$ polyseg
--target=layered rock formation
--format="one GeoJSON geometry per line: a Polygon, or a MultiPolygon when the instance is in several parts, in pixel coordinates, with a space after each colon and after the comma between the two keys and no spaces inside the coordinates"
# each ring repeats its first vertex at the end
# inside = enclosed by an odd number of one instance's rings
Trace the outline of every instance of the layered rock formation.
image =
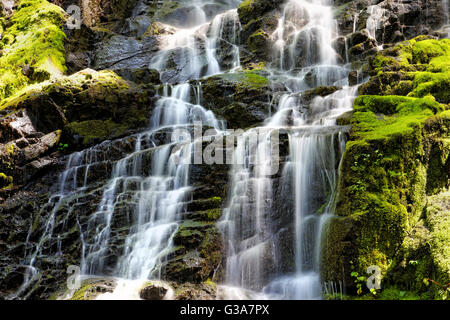
{"type": "MultiPolygon", "coordinates": [[[[64,1],[23,0],[14,2],[2,1],[0,24],[0,298],[41,299],[55,298],[65,291],[67,266],[81,264],[83,235],[94,239],[96,230],[89,230],[91,217],[98,208],[115,165],[139,148],[142,153],[139,173],[144,176],[149,174],[155,149],[171,141],[164,129],[145,140],[139,135],[146,129],[168,82],[174,84],[186,81],[201,91],[200,104],[234,129],[245,129],[260,125],[274,112],[281,93],[288,91],[289,83],[271,82],[268,71],[273,62],[272,36],[283,13],[283,1],[246,0],[239,4],[236,15],[226,21],[215,55],[221,69],[238,68],[237,72],[194,78],[188,71],[189,57],[181,50],[169,48],[163,57],[166,64],[161,74],[155,70],[158,53],[166,45],[166,36],[174,34],[176,26],[185,26],[192,8],[188,1],[98,0],[64,1]],[[75,2],[82,9],[83,23],[80,29],[70,30],[63,22],[69,17],[63,11],[75,2]],[[69,195],[60,204],[54,196],[59,191],[62,178],[69,195]],[[33,272],[27,269],[24,259],[36,253],[33,272]],[[239,66],[235,65],[234,40],[238,40],[239,66]],[[27,277],[31,279],[27,288],[20,290],[27,277]]],[[[450,45],[444,25],[448,22],[441,1],[361,1],[334,1],[334,13],[340,34],[332,41],[341,63],[347,63],[350,84],[361,84],[353,112],[340,117],[339,125],[352,125],[342,163],[335,219],[329,225],[321,263],[323,281],[341,282],[349,295],[355,296],[358,283],[351,274],[366,276],[367,266],[381,266],[386,297],[397,298],[398,291],[411,291],[414,298],[442,298],[446,292],[432,281],[443,285],[450,282],[448,196],[450,167],[449,156],[449,65],[450,45]]],[[[223,279],[224,244],[217,225],[229,198],[229,165],[191,165],[190,183],[194,191],[182,203],[185,207],[183,218],[173,237],[173,250],[163,254],[160,278],[169,282],[176,299],[220,298],[216,283],[223,279]]],[[[105,249],[104,273],[110,276],[124,252],[126,238],[131,232],[130,216],[136,206],[129,194],[136,187],[130,186],[113,212],[110,241],[105,249]]],[[[280,233],[283,255],[279,270],[293,272],[292,200],[281,197],[288,183],[277,176],[275,180],[274,216],[280,233]]],[[[116,284],[112,279],[85,282],[72,299],[94,299],[99,293],[113,293],[116,284]]],[[[303,112],[309,113],[316,98],[330,96],[340,86],[312,88],[301,95],[303,112]]],[[[292,59],[292,68],[302,68],[306,62],[303,49],[318,41],[300,37],[293,44],[299,54],[292,59]]],[[[195,35],[195,45],[203,71],[207,68],[205,35],[195,35]]],[[[141,293],[145,299],[164,298],[158,285],[148,283],[141,293]]],[[[207,22],[225,5],[218,2],[205,9],[207,22]]],[[[285,136],[281,141],[282,167],[289,147],[285,136]]]]}

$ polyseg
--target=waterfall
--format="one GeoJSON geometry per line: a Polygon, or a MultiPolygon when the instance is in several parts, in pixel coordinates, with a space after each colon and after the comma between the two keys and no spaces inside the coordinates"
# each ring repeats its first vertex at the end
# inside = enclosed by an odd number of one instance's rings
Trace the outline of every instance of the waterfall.
{"type": "Polygon", "coordinates": [[[240,66],[240,60],[238,44],[238,33],[240,26],[237,10],[232,9],[216,15],[210,22],[204,22],[203,19],[192,21],[197,21],[193,27],[190,23],[189,27],[177,28],[170,26],[166,26],[168,33],[161,38],[160,43],[160,50],[152,57],[151,67],[156,69],[162,72],[162,80],[168,82],[177,82],[209,76],[220,73],[227,70],[234,70],[240,66]],[[167,70],[173,62],[174,54],[181,63],[181,69],[175,74],[167,70]],[[219,51],[223,50],[222,46],[231,53],[231,58],[227,59],[219,59],[217,55],[219,51]]]}
{"type": "MultiPolygon", "coordinates": [[[[382,26],[383,25],[385,20],[386,20],[385,16],[386,10],[378,5],[372,5],[367,8],[367,12],[369,15],[366,22],[366,27],[368,31],[369,37],[370,37],[376,41],[380,39],[377,40],[377,30],[379,30],[382,26]]],[[[384,45],[380,45],[377,49],[382,50],[383,46],[384,45]]]]}
{"type": "MultiPolygon", "coordinates": [[[[83,151],[73,153],[67,158],[65,170],[59,175],[57,183],[57,190],[49,199],[48,203],[38,211],[35,220],[44,212],[48,210],[50,212],[45,224],[39,240],[35,247],[29,245],[30,237],[33,231],[33,225],[31,226],[27,237],[25,246],[26,248],[24,260],[24,265],[27,267],[23,283],[18,291],[8,297],[10,300],[18,297],[25,292],[34,281],[38,280],[38,273],[36,268],[36,264],[39,257],[47,252],[51,251],[53,247],[57,247],[59,253],[61,250],[61,239],[59,235],[54,236],[56,221],[56,217],[59,211],[70,204],[77,205],[82,205],[83,198],[87,192],[88,181],[90,178],[90,169],[94,167],[108,167],[108,161],[115,161],[112,156],[109,160],[107,157],[116,150],[114,144],[110,144],[108,140],[101,144],[83,151]]],[[[69,219],[71,211],[69,209],[64,216],[57,218],[64,223],[69,219]]],[[[83,236],[80,240],[84,243],[83,236]]],[[[77,219],[77,224],[79,227],[79,222],[77,219]]]]}
{"type": "Polygon", "coordinates": [[[217,120],[214,114],[201,106],[201,89],[191,85],[188,81],[238,68],[240,64],[238,41],[240,25],[236,8],[240,2],[234,0],[220,1],[219,11],[209,19],[206,10],[211,1],[197,0],[189,4],[195,7],[182,26],[163,25],[166,31],[160,42],[160,51],[154,55],[151,66],[161,72],[165,84],[162,89],[147,129],[141,133],[115,141],[107,141],[95,147],[70,155],[66,162],[66,169],[59,175],[58,190],[50,199],[46,209],[51,208],[37,246],[26,251],[24,263],[27,268],[24,282],[20,289],[8,298],[18,298],[37,278],[36,259],[56,246],[58,253],[61,247],[61,235],[55,235],[55,219],[62,208],[68,209],[64,219],[69,219],[71,206],[86,206],[85,198],[96,196],[97,206],[95,212],[89,213],[82,222],[76,216],[81,242],[81,272],[85,277],[109,275],[120,279],[116,291],[107,298],[137,298],[136,292],[146,279],[160,279],[163,261],[172,248],[174,235],[183,218],[187,202],[193,199],[189,180],[190,162],[195,142],[181,144],[171,139],[171,134],[177,129],[184,128],[191,131],[195,121],[221,132],[225,129],[224,122],[217,120]],[[187,62],[177,77],[163,76],[171,73],[168,62],[174,52],[187,62]],[[93,170],[100,167],[104,173],[112,172],[103,186],[88,187],[93,170]],[[112,230],[118,219],[126,219],[127,230],[112,230]],[[218,57],[221,46],[228,46],[230,54],[225,58],[218,57]],[[110,249],[118,246],[122,255],[116,256],[110,249]],[[123,232],[127,234],[123,245],[117,242],[123,232]]]}
{"type": "MultiPolygon", "coordinates": [[[[333,19],[331,0],[288,0],[283,7],[277,28],[271,36],[273,51],[269,78],[273,84],[284,83],[289,91],[281,93],[276,113],[260,127],[238,134],[230,176],[231,185],[228,204],[218,225],[222,232],[226,248],[225,274],[224,285],[220,287],[224,298],[254,298],[317,299],[321,298],[320,259],[322,231],[333,211],[339,164],[345,144],[345,128],[336,125],[336,118],[351,109],[356,87],[348,87],[348,70],[339,63],[331,43],[338,35],[336,23],[333,19]],[[308,103],[303,102],[304,92],[320,86],[335,86],[341,88],[326,97],[316,97],[308,103]],[[278,154],[280,136],[290,146],[286,154],[278,154]]],[[[87,276],[112,276],[121,279],[114,292],[98,298],[137,298],[136,291],[147,279],[160,279],[164,260],[174,247],[173,239],[187,209],[186,205],[192,198],[193,189],[190,183],[190,162],[195,141],[182,144],[172,141],[171,136],[177,128],[191,130],[196,120],[224,135],[225,124],[201,106],[201,89],[191,84],[189,80],[237,70],[240,66],[239,33],[241,27],[236,9],[240,1],[219,1],[221,6],[213,15],[207,9],[210,0],[197,0],[190,3],[193,9],[182,26],[163,23],[164,30],[159,38],[159,49],[149,66],[158,70],[164,83],[147,129],[138,134],[114,141],[108,141],[68,157],[65,170],[59,176],[58,190],[50,199],[48,205],[51,209],[37,247],[27,250],[25,260],[28,269],[22,291],[35,280],[37,258],[53,248],[60,252],[61,238],[55,232],[55,219],[62,208],[67,209],[66,216],[58,219],[70,219],[71,206],[87,207],[95,202],[95,209],[84,217],[76,217],[81,241],[81,272],[87,276]],[[105,177],[102,185],[90,185],[94,169],[100,168],[105,177]],[[120,219],[126,227],[118,231],[114,227],[120,219]]]]}
{"type": "MultiPolygon", "coordinates": [[[[193,143],[185,145],[177,151],[172,150],[175,144],[164,145],[153,152],[152,159],[152,167],[150,175],[142,181],[136,208],[134,215],[135,224],[126,240],[125,245],[126,249],[117,266],[117,275],[129,279],[160,278],[160,270],[156,269],[161,266],[161,258],[172,248],[172,239],[182,218],[182,214],[191,190],[189,183],[189,166],[192,153],[193,143]]],[[[220,130],[221,123],[217,121],[211,111],[207,111],[194,103],[189,102],[192,88],[189,84],[181,84],[172,88],[172,94],[168,97],[167,85],[165,92],[166,96],[159,100],[151,121],[153,130],[170,127],[189,126],[196,121],[200,121],[204,124],[220,130]]],[[[194,101],[198,101],[198,97],[193,97],[194,101]]]]}
{"type": "Polygon", "coordinates": [[[268,163],[275,160],[266,133],[256,145],[249,142],[249,136],[258,129],[250,129],[238,141],[235,157],[241,160],[234,165],[230,175],[232,183],[230,199],[219,226],[223,233],[227,249],[225,284],[222,288],[224,298],[250,298],[258,293],[270,298],[295,299],[321,299],[322,287],[320,276],[320,253],[324,227],[333,213],[339,164],[345,147],[345,128],[336,125],[336,117],[352,109],[352,102],[356,94],[356,87],[348,87],[348,70],[337,63],[336,53],[331,46],[332,39],[337,37],[336,23],[332,18],[330,1],[288,0],[285,5],[276,30],[271,36],[274,46],[271,81],[284,81],[291,92],[282,95],[276,112],[264,125],[265,132],[278,133],[287,132],[289,144],[289,153],[281,171],[275,174],[267,172],[268,163]],[[326,97],[315,97],[308,106],[302,102],[303,91],[320,86],[343,86],[340,90],[326,97]],[[287,240],[294,249],[292,253],[286,253],[282,244],[287,240]],[[249,164],[248,158],[253,153],[258,165],[249,164]],[[284,219],[291,220],[287,223],[279,223],[284,219]],[[289,269],[280,264],[292,265],[289,269]]]}
{"type": "Polygon", "coordinates": [[[448,0],[442,0],[442,5],[444,13],[444,19],[445,17],[444,24],[444,31],[447,32],[447,38],[450,38],[450,22],[449,18],[450,16],[449,9],[449,5],[448,0]]]}

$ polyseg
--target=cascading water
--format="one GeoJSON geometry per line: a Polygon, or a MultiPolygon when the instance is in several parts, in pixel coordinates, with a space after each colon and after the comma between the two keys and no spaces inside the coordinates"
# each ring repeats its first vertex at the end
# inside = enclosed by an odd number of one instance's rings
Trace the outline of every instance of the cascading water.
{"type": "MultiPolygon", "coordinates": [[[[330,7],[326,1],[288,0],[276,30],[272,35],[274,46],[271,82],[284,82],[290,93],[284,93],[280,99],[277,113],[266,121],[262,135],[259,129],[252,129],[239,136],[231,176],[232,188],[228,206],[220,223],[227,247],[225,298],[278,297],[293,299],[313,299],[321,296],[319,265],[321,231],[327,219],[333,212],[333,200],[339,162],[344,144],[343,128],[334,125],[337,117],[351,108],[351,100],[356,91],[345,82],[349,72],[337,63],[336,55],[330,43],[337,34],[330,7]],[[294,200],[289,210],[293,214],[292,227],[283,235],[273,217],[275,199],[288,202],[294,200]],[[274,150],[277,146],[271,138],[282,131],[286,132],[290,150],[279,173],[274,172],[274,150]],[[343,88],[324,98],[317,97],[308,105],[302,103],[302,92],[323,85],[335,85],[343,88]],[[295,250],[292,255],[293,267],[288,270],[281,270],[277,259],[286,257],[277,249],[287,236],[295,250]],[[285,192],[279,193],[280,182],[286,182],[285,192]],[[275,186],[272,176],[278,175],[279,184],[275,186]],[[248,162],[249,158],[254,158],[257,165],[248,162]],[[252,140],[257,132],[259,141],[252,140]],[[257,293],[245,293],[247,288],[257,293]],[[234,291],[230,286],[241,288],[234,291]]],[[[102,166],[112,173],[101,187],[95,212],[88,215],[85,222],[77,221],[82,243],[81,258],[82,273],[88,276],[111,275],[120,279],[115,292],[99,297],[112,299],[137,298],[136,291],[146,279],[159,279],[164,258],[173,246],[172,240],[180,223],[192,190],[189,181],[189,162],[192,152],[193,143],[178,147],[169,139],[160,139],[178,128],[191,128],[196,119],[220,132],[226,128],[213,114],[200,106],[200,90],[185,81],[232,70],[240,66],[238,39],[240,25],[236,8],[239,1],[220,1],[220,9],[213,15],[204,8],[212,1],[194,1],[192,14],[183,26],[165,25],[160,40],[160,51],[154,55],[150,66],[160,70],[163,82],[180,84],[164,86],[147,131],[114,143],[129,144],[128,152],[116,153],[114,158],[105,159],[111,153],[104,150],[109,142],[70,156],[66,169],[60,176],[59,190],[50,200],[51,211],[38,247],[27,252],[26,262],[29,266],[24,288],[32,282],[35,272],[35,258],[51,247],[61,248],[60,237],[54,235],[54,220],[61,207],[78,202],[77,195],[94,191],[87,189],[91,168],[102,166]],[[119,217],[127,220],[128,230],[113,231],[112,226],[119,217]],[[121,245],[121,257],[116,257],[110,250],[121,245]],[[121,231],[127,234],[124,245],[117,242],[121,231]],[[172,67],[174,63],[182,67],[174,71],[172,67]]]]}
{"type": "MultiPolygon", "coordinates": [[[[125,243],[125,252],[119,260],[114,274],[121,278],[135,280],[160,279],[162,258],[168,254],[173,245],[173,238],[182,219],[181,215],[185,210],[185,205],[190,196],[189,167],[194,141],[175,152],[171,151],[175,144],[164,145],[156,149],[152,156],[152,171],[146,178],[139,176],[141,160],[132,155],[133,163],[130,172],[126,163],[119,163],[115,171],[120,173],[121,177],[133,180],[133,188],[137,189],[133,197],[136,204],[132,220],[133,226],[125,243]]],[[[168,27],[172,32],[163,38],[161,50],[153,59],[152,66],[164,74],[171,54],[175,51],[181,52],[180,57],[187,62],[180,74],[186,79],[194,79],[219,73],[221,69],[217,55],[217,47],[222,40],[232,47],[230,70],[239,67],[239,50],[237,44],[237,32],[236,28],[240,27],[236,10],[230,10],[216,16],[210,23],[206,23],[206,15],[201,8],[202,1],[195,1],[195,15],[188,22],[185,28],[168,27]],[[232,34],[224,34],[224,26],[231,23],[232,34]]],[[[217,120],[212,112],[200,106],[200,89],[193,88],[188,82],[174,86],[165,85],[162,97],[158,102],[152,116],[150,132],[143,135],[151,135],[159,130],[174,130],[180,127],[189,127],[196,121],[222,132],[225,128],[223,123],[217,120]]],[[[100,298],[125,298],[123,292],[131,292],[131,297],[143,282],[121,281],[113,294],[107,294],[100,298]]],[[[95,253],[93,261],[100,262],[101,258],[95,253]]],[[[108,188],[104,197],[111,201],[108,188]]],[[[121,192],[112,191],[117,197],[121,197],[121,192]]],[[[139,143],[134,154],[140,154],[139,143]]],[[[102,249],[105,244],[99,243],[95,246],[102,249]]],[[[116,177],[110,182],[115,186],[116,177]]],[[[106,213],[107,225],[110,214],[106,213]]]]}
{"type": "MultiPolygon", "coordinates": [[[[236,9],[231,9],[215,16],[212,21],[206,22],[205,19],[189,20],[188,28],[176,28],[172,26],[166,26],[167,32],[161,37],[160,51],[153,56],[151,66],[156,69],[162,71],[162,80],[170,83],[185,81],[191,79],[197,79],[206,76],[217,74],[224,70],[232,70],[240,67],[240,61],[238,43],[238,33],[240,26],[238,15],[236,9]],[[181,68],[174,73],[170,68],[170,64],[177,63],[181,68]],[[223,57],[219,60],[218,53],[219,52],[227,52],[228,57],[223,57]]],[[[236,1],[228,1],[226,8],[238,7],[236,1]]],[[[198,6],[195,7],[200,10],[198,6]]]]}
{"type": "Polygon", "coordinates": [[[283,14],[273,35],[274,53],[272,81],[284,81],[290,92],[281,96],[277,113],[267,120],[264,129],[270,133],[287,131],[290,151],[279,178],[267,172],[268,163],[274,160],[269,141],[265,139],[255,145],[250,143],[248,138],[255,129],[246,132],[239,141],[235,156],[238,160],[232,171],[232,190],[229,204],[219,225],[223,232],[228,250],[226,265],[226,284],[223,288],[225,298],[253,297],[252,293],[243,293],[239,288],[260,292],[271,298],[298,299],[317,299],[321,297],[320,264],[320,252],[323,227],[332,214],[339,166],[345,144],[345,128],[336,126],[336,117],[351,109],[353,99],[356,94],[356,88],[347,86],[348,71],[337,63],[336,53],[331,46],[332,39],[337,36],[336,25],[332,18],[331,4],[325,1],[290,0],[285,4],[283,14]],[[308,105],[302,104],[302,92],[315,87],[332,85],[344,87],[325,98],[317,97],[308,105]],[[289,203],[293,198],[293,205],[280,206],[294,217],[291,222],[294,228],[279,226],[280,218],[273,203],[278,196],[278,201],[289,203]],[[286,237],[291,240],[296,252],[290,255],[283,252],[281,237],[286,241],[286,237]],[[280,270],[280,260],[290,261],[293,266],[288,270],[280,270]],[[254,153],[256,165],[249,164],[248,157],[254,153]],[[276,184],[284,185],[281,190],[276,184]],[[280,192],[277,196],[274,188],[280,192]]]}
{"type": "Polygon", "coordinates": [[[444,15],[445,20],[444,21],[445,25],[444,26],[444,31],[448,32],[447,33],[447,38],[450,38],[450,20],[449,5],[448,0],[442,0],[442,4],[444,15]]]}
{"type": "Polygon", "coordinates": [[[382,26],[383,20],[385,13],[385,9],[382,8],[378,5],[372,5],[367,8],[367,13],[368,11],[369,16],[367,20],[366,25],[369,35],[372,39],[377,39],[377,33],[376,35],[377,30],[381,28],[382,26]]]}
{"type": "MultiPolygon", "coordinates": [[[[104,186],[96,211],[88,216],[86,223],[77,222],[81,235],[81,273],[87,277],[107,274],[121,279],[114,293],[102,295],[98,298],[122,299],[139,298],[136,292],[146,279],[159,279],[164,258],[171,249],[173,237],[182,219],[186,203],[190,200],[189,167],[194,142],[180,146],[169,138],[177,128],[192,128],[194,122],[199,121],[206,126],[214,128],[219,132],[225,129],[223,122],[217,120],[212,112],[200,106],[200,89],[184,82],[176,85],[165,84],[156,106],[147,131],[117,142],[129,144],[128,140],[132,140],[131,152],[122,154],[115,159],[105,159],[112,155],[100,145],[69,156],[66,169],[59,177],[59,191],[50,198],[49,205],[53,207],[38,245],[26,254],[25,263],[28,267],[24,283],[18,292],[12,298],[19,296],[32,282],[37,273],[34,265],[37,256],[57,242],[57,248],[61,247],[59,236],[54,240],[55,218],[61,207],[71,201],[86,188],[91,168],[100,164],[109,168],[112,173],[104,186]],[[112,226],[119,217],[126,219],[130,230],[121,230],[128,233],[124,244],[122,257],[114,257],[109,248],[117,245],[118,232],[112,233],[112,226]],[[111,269],[113,263],[116,267],[111,269]]],[[[218,3],[218,12],[209,19],[205,11],[212,2],[199,0],[189,4],[195,7],[185,24],[177,27],[165,25],[167,32],[160,40],[160,51],[154,56],[151,66],[161,72],[163,80],[167,82],[185,81],[219,73],[223,70],[234,70],[240,66],[238,35],[240,26],[236,8],[240,1],[229,0],[218,3]],[[177,71],[177,77],[171,78],[168,63],[174,53],[186,62],[183,69],[177,71]],[[217,57],[223,46],[227,48],[227,56],[217,57]]]]}

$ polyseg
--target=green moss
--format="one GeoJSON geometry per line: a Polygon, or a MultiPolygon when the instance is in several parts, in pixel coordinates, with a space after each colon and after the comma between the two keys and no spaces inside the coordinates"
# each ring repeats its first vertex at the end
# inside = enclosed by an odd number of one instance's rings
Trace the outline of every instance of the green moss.
{"type": "Polygon", "coordinates": [[[353,118],[351,122],[354,127],[354,133],[355,137],[373,140],[380,139],[399,134],[407,134],[417,129],[425,120],[444,109],[442,105],[435,101],[433,97],[418,98],[414,98],[398,96],[360,96],[355,100],[353,118]]]}
{"type": "Polygon", "coordinates": [[[261,57],[265,57],[267,50],[269,36],[264,30],[260,29],[259,29],[251,35],[250,36],[247,40],[247,44],[249,49],[258,56],[261,57]]]}
{"type": "MultiPolygon", "coordinates": [[[[447,143],[449,132],[448,90],[450,41],[416,38],[381,52],[371,61],[371,78],[362,90],[378,94],[359,96],[354,103],[354,110],[349,121],[352,127],[343,160],[337,211],[339,215],[346,216],[352,227],[346,237],[337,235],[339,230],[331,229],[333,239],[345,239],[352,242],[351,248],[344,244],[335,247],[342,253],[327,249],[328,260],[349,267],[337,258],[344,253],[349,261],[353,261],[357,272],[363,275],[369,265],[378,265],[381,269],[385,285],[394,284],[394,289],[385,293],[386,297],[400,294],[394,290],[415,291],[410,297],[433,297],[423,283],[424,278],[433,276],[433,270],[438,270],[436,278],[443,279],[448,272],[445,266],[435,269],[434,265],[448,265],[447,257],[450,253],[445,251],[443,243],[450,241],[444,236],[450,233],[440,214],[437,223],[427,222],[430,226],[430,235],[435,232],[431,254],[427,245],[427,237],[413,230],[427,229],[423,225],[420,229],[429,192],[436,192],[449,185],[448,173],[449,153],[447,143]],[[421,236],[420,245],[412,245],[421,236]]],[[[334,266],[330,268],[338,269],[342,266],[334,266]]],[[[442,207],[434,211],[442,212],[442,207]]]]}
{"type": "Polygon", "coordinates": [[[98,72],[90,69],[86,69],[70,76],[64,76],[25,87],[0,103],[0,109],[16,111],[31,107],[42,110],[41,120],[58,125],[63,131],[63,143],[75,148],[86,147],[105,140],[118,138],[137,129],[147,126],[150,109],[148,106],[150,97],[154,94],[152,87],[137,86],[123,79],[113,72],[106,70],[98,72]],[[54,113],[49,101],[57,105],[64,114],[61,118],[59,113],[54,113]]]}
{"type": "Polygon", "coordinates": [[[438,102],[448,104],[450,101],[450,96],[447,89],[450,83],[449,75],[450,65],[450,41],[447,39],[438,40],[419,37],[418,38],[399,44],[387,50],[378,53],[371,61],[371,75],[374,76],[369,82],[361,86],[360,90],[364,95],[368,92],[382,95],[397,94],[406,95],[414,97],[418,97],[433,96],[438,102]],[[412,84],[409,80],[413,80],[412,84]]]}
{"type": "Polygon", "coordinates": [[[254,8],[259,0],[245,0],[239,5],[238,10],[240,20],[243,24],[247,24],[252,18],[254,13],[254,8]]]}
{"type": "Polygon", "coordinates": [[[212,209],[194,212],[189,214],[189,215],[193,220],[200,221],[209,221],[213,222],[218,220],[221,217],[222,213],[222,209],[220,208],[214,208],[212,209]]]}
{"type": "Polygon", "coordinates": [[[195,200],[188,204],[188,211],[191,212],[205,211],[208,210],[220,208],[222,204],[222,198],[220,197],[211,197],[213,198],[195,200]]]}
{"type": "MultiPolygon", "coordinates": [[[[447,104],[450,103],[450,90],[447,88],[450,88],[450,72],[442,73],[418,72],[415,76],[413,84],[414,88],[409,95],[415,97],[420,97],[431,96],[435,97],[437,101],[447,104]]],[[[447,58],[450,59],[450,57],[447,58]]]]}
{"type": "Polygon", "coordinates": [[[383,289],[380,293],[378,299],[381,300],[419,300],[420,298],[416,293],[412,292],[399,290],[398,288],[392,287],[388,287],[390,288],[383,289]]]}
{"type": "Polygon", "coordinates": [[[7,175],[1,172],[0,173],[0,189],[7,189],[11,187],[12,187],[13,183],[13,177],[7,175]]]}
{"type": "Polygon", "coordinates": [[[229,82],[238,84],[243,87],[257,88],[261,88],[266,86],[270,83],[268,79],[262,75],[263,69],[259,70],[255,70],[239,72],[231,73],[227,73],[220,75],[215,76],[213,80],[217,78],[220,78],[224,80],[229,82]]]}
{"type": "Polygon", "coordinates": [[[450,245],[449,247],[450,239],[450,191],[446,191],[438,195],[428,198],[427,217],[427,222],[430,228],[430,242],[432,258],[436,266],[439,270],[440,279],[432,279],[444,284],[450,283],[450,245]]]}
{"type": "Polygon", "coordinates": [[[208,222],[189,220],[185,220],[179,227],[174,237],[174,243],[177,245],[182,245],[191,248],[198,246],[203,240],[208,229],[212,227],[212,222],[208,222]]]}
{"type": "Polygon", "coordinates": [[[155,19],[160,20],[164,20],[164,16],[165,17],[173,12],[177,9],[180,8],[180,3],[179,3],[176,1],[164,1],[161,7],[155,11],[154,16],[155,19]]]}
{"type": "Polygon", "coordinates": [[[213,288],[214,289],[218,288],[217,287],[217,283],[216,283],[209,278],[204,282],[204,284],[213,288]]]}
{"type": "Polygon", "coordinates": [[[123,135],[127,129],[127,126],[120,124],[116,123],[111,120],[101,121],[103,120],[89,120],[87,121],[70,123],[67,127],[68,132],[73,135],[77,135],[83,139],[83,144],[88,145],[95,143],[99,143],[105,139],[105,137],[114,138],[119,137],[123,135]]]}
{"type": "Polygon", "coordinates": [[[186,220],[179,226],[179,230],[184,231],[182,230],[195,229],[202,229],[211,226],[211,223],[209,222],[202,222],[190,220],[186,220]]]}
{"type": "Polygon", "coordinates": [[[65,63],[65,54],[64,43],[66,38],[64,33],[61,28],[64,18],[64,11],[59,7],[44,0],[21,0],[18,5],[11,19],[11,26],[6,29],[2,39],[2,48],[3,54],[0,58],[0,99],[10,96],[18,90],[31,83],[38,82],[63,74],[66,70],[65,63]]]}
{"type": "Polygon", "coordinates": [[[93,298],[95,298],[96,294],[94,289],[96,288],[96,284],[94,283],[88,283],[86,284],[85,284],[79,289],[75,292],[70,300],[89,300],[93,298]]]}
{"type": "Polygon", "coordinates": [[[222,258],[221,251],[221,247],[222,247],[220,235],[218,230],[215,226],[207,230],[205,234],[202,242],[200,246],[199,245],[199,250],[200,256],[208,260],[208,265],[213,267],[219,265],[222,258]]]}
{"type": "Polygon", "coordinates": [[[217,220],[221,217],[222,213],[222,209],[218,208],[214,208],[216,209],[212,209],[205,211],[205,215],[206,214],[208,220],[212,221],[216,221],[217,220]]]}

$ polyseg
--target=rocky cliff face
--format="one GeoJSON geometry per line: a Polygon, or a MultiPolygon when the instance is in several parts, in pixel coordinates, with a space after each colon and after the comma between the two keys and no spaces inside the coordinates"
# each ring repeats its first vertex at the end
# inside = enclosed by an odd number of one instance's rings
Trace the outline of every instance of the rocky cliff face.
{"type": "MultiPolygon", "coordinates": [[[[167,85],[186,81],[202,92],[199,103],[234,129],[246,129],[263,123],[273,112],[281,93],[288,91],[289,83],[275,84],[268,79],[267,67],[275,63],[270,40],[283,13],[283,1],[246,0],[240,3],[236,16],[223,26],[223,34],[239,29],[233,40],[223,36],[217,51],[218,64],[225,69],[232,69],[235,58],[233,41],[237,39],[239,51],[239,70],[235,73],[193,78],[185,52],[172,48],[164,51],[165,69],[160,73],[154,69],[166,36],[175,32],[170,26],[184,25],[192,9],[187,1],[115,0],[23,0],[14,2],[2,1],[0,26],[0,298],[48,299],[64,290],[68,265],[79,265],[83,252],[82,242],[96,237],[96,230],[89,230],[93,213],[97,210],[116,164],[140,147],[140,175],[148,175],[155,150],[171,141],[164,129],[148,137],[141,137],[167,85]],[[68,17],[64,10],[75,2],[82,10],[83,22],[81,29],[71,30],[63,23],[68,17]],[[24,258],[35,255],[32,273],[24,265],[24,258]],[[61,190],[61,178],[67,195],[62,202],[55,197],[61,190]],[[26,279],[29,285],[21,290],[26,279]]],[[[423,298],[443,297],[442,288],[425,282],[426,278],[444,284],[450,281],[448,242],[450,236],[448,212],[450,179],[449,140],[449,66],[450,44],[445,27],[448,17],[440,0],[406,1],[359,0],[355,1],[334,1],[334,13],[340,35],[332,41],[341,63],[348,63],[350,84],[361,84],[353,111],[341,117],[338,124],[352,125],[342,162],[335,220],[328,225],[327,240],[323,248],[322,281],[343,282],[350,295],[355,294],[357,283],[352,274],[365,275],[368,265],[382,266],[383,286],[391,290],[410,291],[423,298]]],[[[189,179],[194,191],[181,203],[184,207],[183,220],[173,236],[174,249],[161,257],[160,277],[170,283],[177,299],[217,298],[217,284],[223,277],[224,244],[217,223],[227,202],[230,184],[229,165],[191,165],[189,179]]],[[[126,248],[125,240],[130,233],[130,216],[137,205],[129,193],[136,187],[128,186],[111,217],[110,243],[105,246],[104,273],[110,276],[126,248]]],[[[280,236],[283,254],[279,268],[287,272],[293,271],[292,204],[280,197],[274,197],[276,228],[292,230],[280,236]]],[[[304,67],[306,47],[317,45],[318,38],[300,39],[295,44],[298,56],[286,58],[294,69],[304,67]]],[[[301,98],[306,113],[316,97],[329,96],[340,87],[317,87],[304,93],[301,98]]],[[[86,298],[85,292],[93,287],[108,291],[113,284],[103,281],[86,283],[75,298],[86,298]]],[[[195,39],[200,64],[207,68],[207,49],[201,39],[195,39]]],[[[286,161],[289,140],[282,135],[281,145],[282,166],[286,161]]],[[[281,187],[288,183],[277,176],[273,179],[278,194],[291,189],[281,187]]],[[[204,12],[216,12],[223,4],[219,2],[204,12]]],[[[317,80],[310,74],[311,88],[317,80]]]]}

